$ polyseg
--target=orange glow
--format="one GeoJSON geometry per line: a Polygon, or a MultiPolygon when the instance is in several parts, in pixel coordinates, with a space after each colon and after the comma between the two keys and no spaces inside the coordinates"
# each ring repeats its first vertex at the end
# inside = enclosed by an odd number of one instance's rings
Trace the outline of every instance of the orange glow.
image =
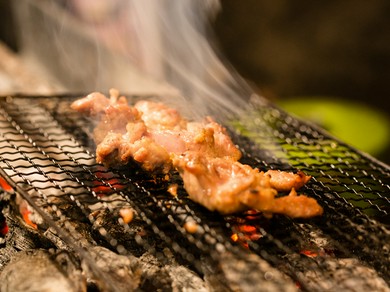
{"type": "Polygon", "coordinates": [[[23,208],[23,210],[21,210],[21,214],[26,224],[35,229],[38,229],[36,224],[31,221],[29,217],[29,216],[31,213],[27,208],[23,208]]]}
{"type": "Polygon", "coordinates": [[[309,257],[314,258],[312,257],[317,257],[318,255],[318,253],[314,251],[308,250],[303,250],[301,251],[300,252],[300,253],[309,257]]]}
{"type": "Polygon", "coordinates": [[[97,185],[93,187],[92,190],[97,193],[108,193],[113,191],[113,188],[118,189],[122,189],[125,187],[119,183],[117,179],[110,179],[104,182],[107,183],[111,185],[112,187],[104,185],[99,185],[102,183],[100,182],[95,182],[93,183],[97,185]]]}
{"type": "Polygon", "coordinates": [[[14,191],[12,187],[1,177],[0,178],[0,188],[1,188],[5,191],[11,193],[15,192],[14,191]]]}
{"type": "Polygon", "coordinates": [[[238,236],[239,235],[235,233],[231,235],[231,239],[235,242],[237,242],[239,238],[238,236]]]}
{"type": "Polygon", "coordinates": [[[260,230],[261,228],[259,224],[259,219],[261,218],[262,214],[257,211],[253,210],[249,210],[245,212],[245,217],[235,217],[228,219],[232,222],[232,233],[231,238],[233,242],[237,242],[245,248],[249,248],[249,243],[259,240],[263,236],[260,230]]]}
{"type": "Polygon", "coordinates": [[[241,231],[247,233],[251,233],[256,232],[256,227],[249,225],[239,225],[238,228],[241,231]]]}
{"type": "Polygon", "coordinates": [[[243,247],[248,249],[249,248],[249,244],[247,242],[243,242],[241,243],[243,247]]]}
{"type": "Polygon", "coordinates": [[[104,195],[105,193],[109,193],[113,191],[113,189],[119,189],[119,190],[124,188],[124,185],[120,183],[118,179],[114,178],[112,178],[113,174],[111,173],[105,173],[98,171],[95,173],[97,177],[102,179],[104,181],[99,181],[97,180],[93,181],[94,187],[93,185],[92,190],[100,195],[104,195]],[[110,186],[106,185],[104,184],[109,184],[110,186]]]}
{"type": "Polygon", "coordinates": [[[0,222],[0,235],[4,236],[8,233],[9,229],[8,225],[6,224],[5,220],[2,222],[0,222]]]}

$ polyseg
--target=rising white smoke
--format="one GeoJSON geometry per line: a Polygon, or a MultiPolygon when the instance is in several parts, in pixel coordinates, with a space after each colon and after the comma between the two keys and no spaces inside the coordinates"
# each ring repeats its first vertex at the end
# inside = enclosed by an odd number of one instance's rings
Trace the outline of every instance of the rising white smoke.
{"type": "Polygon", "coordinates": [[[22,0],[13,6],[17,12],[21,31],[22,51],[33,57],[49,70],[49,76],[54,76],[65,85],[65,89],[70,92],[108,91],[109,87],[115,87],[124,93],[138,92],[135,88],[153,88],[155,93],[166,94],[157,84],[169,84],[175,93],[180,92],[176,97],[179,101],[185,101],[192,113],[201,116],[208,114],[210,109],[216,112],[237,112],[245,106],[254,92],[242,79],[215,48],[215,41],[210,23],[221,8],[219,0],[44,0],[40,1],[22,0]],[[154,82],[145,82],[144,74],[154,82]]]}
{"type": "Polygon", "coordinates": [[[248,86],[217,52],[214,46],[213,34],[211,30],[210,21],[220,8],[219,0],[146,0],[140,1],[130,0],[130,7],[133,17],[130,21],[136,30],[138,38],[140,57],[144,60],[143,65],[145,70],[156,78],[165,80],[180,90],[182,94],[192,102],[198,114],[206,114],[209,108],[236,112],[238,108],[242,109],[253,92],[248,86]]]}

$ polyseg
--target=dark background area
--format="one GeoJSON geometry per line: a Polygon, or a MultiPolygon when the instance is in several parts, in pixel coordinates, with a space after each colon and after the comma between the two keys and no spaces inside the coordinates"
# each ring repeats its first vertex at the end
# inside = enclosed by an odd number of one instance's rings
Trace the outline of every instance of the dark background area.
{"type": "MultiPolygon", "coordinates": [[[[248,0],[244,1],[222,0],[222,9],[213,24],[218,43],[223,53],[241,75],[257,88],[261,94],[279,105],[296,97],[304,97],[309,105],[315,98],[328,97],[340,102],[345,108],[345,117],[340,118],[341,113],[335,111],[333,123],[354,123],[349,126],[355,133],[351,139],[357,141],[355,146],[360,149],[359,140],[369,139],[388,140],[378,147],[382,150],[370,154],[390,165],[390,139],[382,136],[390,136],[390,1],[384,0],[363,1],[365,0],[320,1],[299,0],[295,1],[281,0],[266,1],[248,0]],[[378,125],[360,133],[360,125],[372,123],[375,115],[382,118],[384,129],[378,130],[378,125]],[[354,104],[363,108],[361,119],[347,119],[352,110],[354,104]]],[[[343,130],[346,139],[340,138],[345,141],[349,141],[348,130],[343,130]]],[[[333,111],[327,108],[328,115],[333,111]]]]}
{"type": "Polygon", "coordinates": [[[14,19],[11,9],[10,2],[9,0],[0,0],[0,41],[1,41],[6,44],[10,48],[14,50],[17,50],[17,41],[14,19]]]}
{"type": "Polygon", "coordinates": [[[361,0],[348,0],[340,1],[332,0],[319,2],[306,0],[291,1],[285,0],[264,1],[248,0],[244,1],[222,0],[222,11],[218,15],[215,25],[216,34],[223,50],[231,62],[243,76],[257,85],[266,97],[273,98],[301,95],[330,95],[352,100],[360,100],[390,114],[390,1],[384,0],[365,1],[361,0]]]}

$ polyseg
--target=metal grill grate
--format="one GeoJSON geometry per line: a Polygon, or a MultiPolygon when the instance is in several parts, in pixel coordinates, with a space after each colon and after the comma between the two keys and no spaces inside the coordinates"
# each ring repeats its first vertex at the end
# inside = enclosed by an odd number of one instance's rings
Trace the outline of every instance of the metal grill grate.
{"type": "MultiPolygon", "coordinates": [[[[254,103],[244,118],[227,121],[226,125],[244,154],[243,162],[262,169],[300,169],[314,177],[301,192],[317,199],[324,209],[323,217],[306,220],[292,220],[280,215],[268,220],[260,214],[249,212],[241,215],[224,217],[208,211],[189,200],[183,188],[179,187],[178,196],[174,197],[167,192],[168,183],[161,179],[153,179],[136,167],[108,169],[96,164],[92,139],[93,121],[71,110],[68,105],[76,98],[72,96],[52,97],[18,97],[0,98],[0,170],[2,175],[19,194],[29,202],[47,225],[56,230],[56,234],[89,263],[97,278],[105,278],[89,259],[88,246],[102,244],[121,254],[138,254],[151,249],[156,255],[164,257],[164,247],[171,249],[179,261],[189,266],[201,276],[215,274],[221,285],[233,286],[258,285],[276,290],[299,287],[304,290],[349,289],[351,284],[371,290],[383,280],[389,283],[389,214],[390,168],[340,142],[315,127],[294,118],[269,104],[254,103]],[[136,212],[136,219],[126,225],[119,217],[119,209],[130,205],[136,212]],[[197,233],[187,232],[183,225],[189,220],[197,222],[197,233]],[[94,214],[103,210],[108,219],[102,223],[94,214]]],[[[107,288],[114,287],[116,283],[105,283],[107,288]]],[[[181,186],[179,178],[174,175],[174,179],[181,186]]]]}

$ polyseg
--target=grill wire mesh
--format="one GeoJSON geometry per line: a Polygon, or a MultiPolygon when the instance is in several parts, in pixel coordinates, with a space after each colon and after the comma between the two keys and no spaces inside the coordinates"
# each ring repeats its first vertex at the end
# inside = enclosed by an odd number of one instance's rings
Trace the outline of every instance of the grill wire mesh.
{"type": "MultiPolygon", "coordinates": [[[[88,247],[95,244],[101,244],[120,254],[139,254],[148,249],[163,257],[165,247],[169,248],[180,262],[188,266],[201,276],[216,275],[220,285],[232,286],[245,284],[284,291],[288,288],[315,291],[330,289],[375,288],[378,282],[389,284],[389,212],[390,173],[389,167],[342,143],[316,127],[301,121],[262,101],[253,103],[250,111],[242,118],[226,122],[226,126],[243,153],[242,161],[260,169],[301,170],[313,177],[301,192],[317,199],[324,210],[324,216],[300,221],[276,215],[270,220],[255,212],[225,217],[208,211],[189,200],[177,175],[173,175],[173,181],[179,184],[178,196],[174,197],[167,192],[169,183],[159,178],[151,178],[136,167],[108,169],[96,164],[92,139],[93,121],[71,110],[69,106],[76,96],[42,97],[7,96],[0,99],[0,169],[3,177],[23,197],[66,244],[88,262],[97,278],[104,277],[89,258],[88,247]],[[127,225],[118,214],[127,205],[135,210],[135,219],[127,225]],[[188,232],[184,226],[187,221],[195,221],[198,227],[196,233],[188,232]],[[103,210],[108,220],[103,222],[93,214],[103,210]],[[92,236],[84,236],[87,229],[92,236]]],[[[116,285],[108,281],[104,284],[108,290],[116,285]]]]}

